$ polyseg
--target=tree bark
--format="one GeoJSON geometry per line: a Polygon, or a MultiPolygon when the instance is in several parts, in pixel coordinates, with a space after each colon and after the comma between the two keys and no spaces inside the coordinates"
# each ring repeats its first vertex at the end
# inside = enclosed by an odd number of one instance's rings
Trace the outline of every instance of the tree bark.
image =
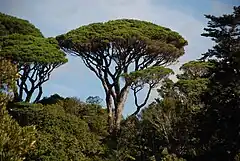
{"type": "Polygon", "coordinates": [[[113,111],[113,104],[112,99],[110,94],[106,94],[106,102],[107,106],[108,118],[109,132],[110,133],[114,132],[113,131],[114,126],[113,111]]]}
{"type": "Polygon", "coordinates": [[[124,107],[127,97],[127,96],[129,92],[129,87],[127,87],[126,90],[122,91],[122,95],[121,93],[120,95],[117,102],[116,101],[115,108],[115,129],[117,133],[120,129],[120,124],[122,120],[123,115],[122,117],[122,115],[124,107]]]}
{"type": "Polygon", "coordinates": [[[27,95],[25,101],[26,102],[30,102],[31,100],[31,98],[34,92],[35,91],[31,89],[30,91],[25,94],[27,95]]]}
{"type": "Polygon", "coordinates": [[[124,102],[125,103],[122,99],[117,105],[116,109],[115,110],[115,130],[118,131],[120,130],[120,125],[122,118],[122,114],[124,106],[124,102]]]}
{"type": "MultiPolygon", "coordinates": [[[[21,83],[18,84],[17,82],[17,84],[19,88],[19,91],[17,95],[16,93],[17,98],[15,99],[19,102],[23,101],[23,97],[24,87],[24,83],[26,82],[26,78],[20,78],[21,82],[21,83]]],[[[17,81],[19,81],[18,79],[17,81]]]]}
{"type": "Polygon", "coordinates": [[[41,84],[39,87],[39,91],[37,96],[34,102],[35,103],[36,103],[40,100],[43,93],[43,90],[41,84]]]}

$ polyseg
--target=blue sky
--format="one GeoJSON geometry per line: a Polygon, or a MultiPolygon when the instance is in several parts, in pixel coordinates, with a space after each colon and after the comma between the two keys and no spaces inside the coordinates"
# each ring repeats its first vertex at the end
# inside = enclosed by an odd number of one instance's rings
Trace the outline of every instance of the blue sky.
{"type": "MultiPolygon", "coordinates": [[[[188,40],[189,45],[185,48],[186,52],[184,56],[180,58],[179,64],[171,67],[178,73],[178,68],[182,63],[199,58],[201,54],[205,52],[212,46],[212,42],[209,40],[200,36],[207,22],[203,15],[208,14],[220,15],[223,13],[231,13],[233,5],[239,5],[239,0],[161,0],[75,0],[37,0],[0,0],[0,12],[6,13],[21,18],[28,20],[41,30],[46,37],[53,36],[64,33],[74,28],[94,22],[98,22],[121,18],[134,18],[153,22],[160,25],[170,28],[180,33],[184,38],[188,40]]],[[[82,100],[84,100],[89,96],[99,96],[104,98],[103,88],[97,78],[84,66],[79,58],[75,57],[70,57],[68,63],[54,71],[49,82],[44,85],[44,96],[48,96],[52,94],[57,93],[63,96],[74,96],[78,97],[82,100]]],[[[133,97],[130,95],[124,110],[124,115],[132,113],[135,109],[133,102],[133,97]]],[[[156,92],[153,92],[149,102],[157,96],[156,92]]]]}

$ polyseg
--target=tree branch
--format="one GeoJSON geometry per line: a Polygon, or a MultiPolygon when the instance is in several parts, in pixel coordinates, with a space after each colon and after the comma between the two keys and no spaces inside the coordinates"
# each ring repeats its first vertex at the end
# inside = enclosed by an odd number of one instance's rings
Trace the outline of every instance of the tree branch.
{"type": "Polygon", "coordinates": [[[136,104],[137,108],[136,110],[131,116],[137,115],[140,111],[143,106],[145,106],[150,96],[151,90],[153,89],[153,85],[149,84],[149,88],[146,96],[145,99],[142,104],[139,105],[138,103],[138,99],[137,94],[141,89],[139,90],[135,90],[136,88],[133,90],[134,94],[135,106],[136,104]]]}

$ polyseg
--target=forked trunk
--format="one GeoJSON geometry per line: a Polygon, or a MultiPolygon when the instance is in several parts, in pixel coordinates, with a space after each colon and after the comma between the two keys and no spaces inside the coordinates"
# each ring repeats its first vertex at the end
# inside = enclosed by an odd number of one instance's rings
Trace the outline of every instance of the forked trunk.
{"type": "Polygon", "coordinates": [[[115,106],[115,130],[118,132],[120,130],[120,126],[122,119],[123,115],[123,111],[124,107],[127,97],[129,91],[128,87],[125,91],[124,90],[121,96],[120,94],[120,97],[116,103],[115,106]]]}
{"type": "Polygon", "coordinates": [[[117,134],[120,129],[120,125],[122,120],[122,115],[124,107],[129,90],[127,87],[122,93],[121,95],[118,95],[118,99],[115,100],[112,97],[110,93],[107,93],[106,96],[106,103],[107,107],[108,117],[109,133],[114,135],[118,135],[117,134]],[[114,104],[113,101],[113,99],[114,100],[114,104]]]}

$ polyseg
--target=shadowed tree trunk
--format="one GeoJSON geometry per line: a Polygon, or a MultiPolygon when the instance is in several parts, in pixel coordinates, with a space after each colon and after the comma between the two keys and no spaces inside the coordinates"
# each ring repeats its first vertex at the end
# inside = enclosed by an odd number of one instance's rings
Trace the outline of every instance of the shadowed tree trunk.
{"type": "Polygon", "coordinates": [[[43,91],[42,86],[39,86],[39,89],[38,94],[34,102],[35,103],[36,103],[40,100],[43,93],[43,91]]]}

